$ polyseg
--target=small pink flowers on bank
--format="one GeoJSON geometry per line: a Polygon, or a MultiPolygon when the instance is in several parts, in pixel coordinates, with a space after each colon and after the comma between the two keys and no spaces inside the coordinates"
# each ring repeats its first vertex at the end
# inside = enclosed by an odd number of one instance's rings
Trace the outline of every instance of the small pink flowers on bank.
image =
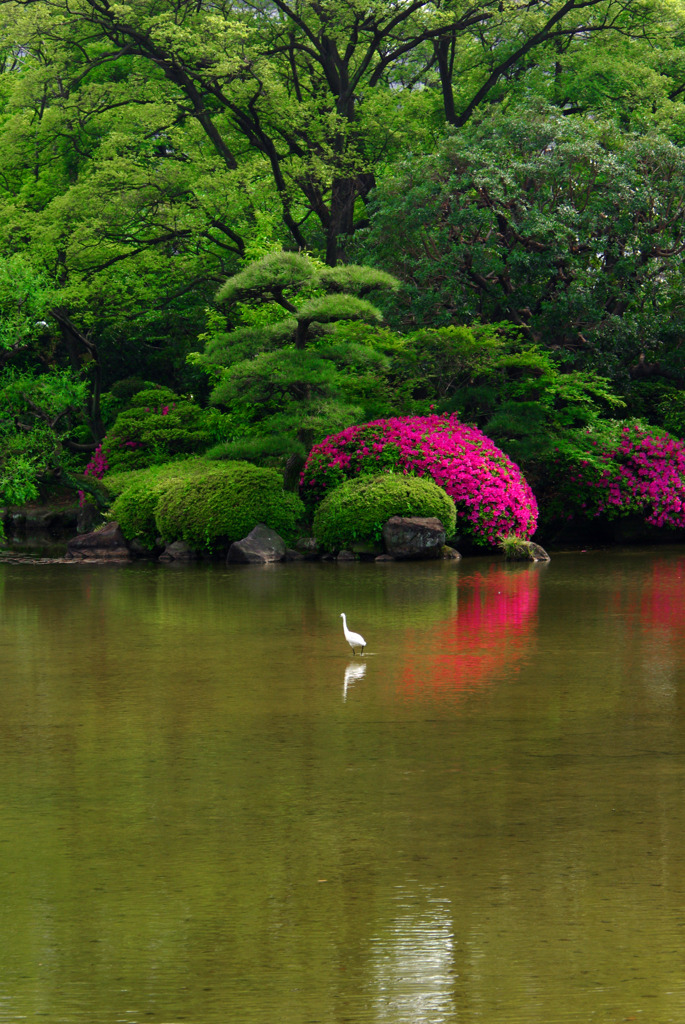
{"type": "Polygon", "coordinates": [[[97,479],[101,479],[109,468],[106,456],[103,452],[102,448],[102,444],[97,446],[90,461],[84,470],[84,474],[91,476],[97,479]]]}
{"type": "Polygon", "coordinates": [[[452,497],[457,509],[457,531],[479,543],[494,545],[502,535],[514,534],[522,538],[531,537],[537,525],[537,502],[519,468],[478,429],[461,423],[456,416],[431,415],[422,417],[399,417],[352,427],[327,438],[311,450],[300,479],[301,496],[307,505],[314,508],[327,492],[350,477],[366,473],[390,472],[430,477],[452,497]]]}

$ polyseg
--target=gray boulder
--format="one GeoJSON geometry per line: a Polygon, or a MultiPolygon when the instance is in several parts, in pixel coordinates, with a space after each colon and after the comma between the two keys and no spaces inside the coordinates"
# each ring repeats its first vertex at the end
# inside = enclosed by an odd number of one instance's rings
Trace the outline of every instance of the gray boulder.
{"type": "Polygon", "coordinates": [[[182,561],[187,562],[199,559],[198,553],[192,549],[182,540],[177,540],[166,546],[164,550],[159,556],[158,560],[164,562],[182,561]]]}
{"type": "Polygon", "coordinates": [[[286,544],[277,533],[265,525],[260,523],[244,538],[231,544],[227,556],[227,564],[263,564],[284,561],[286,556],[286,544]]]}
{"type": "Polygon", "coordinates": [[[436,517],[413,517],[393,516],[383,525],[382,536],[386,553],[399,560],[410,559],[429,559],[442,557],[446,537],[444,525],[436,517]]]}
{"type": "Polygon", "coordinates": [[[67,542],[67,549],[66,558],[76,560],[89,560],[130,561],[133,557],[132,553],[125,538],[116,522],[109,522],[97,530],[76,536],[67,542]]]}
{"type": "Polygon", "coordinates": [[[285,561],[290,562],[299,561],[303,561],[305,558],[301,551],[297,550],[298,549],[287,548],[285,555],[285,561]]]}
{"type": "Polygon", "coordinates": [[[351,562],[356,561],[357,557],[353,551],[348,549],[344,549],[338,552],[336,560],[339,562],[351,562]]]}
{"type": "Polygon", "coordinates": [[[317,560],[321,553],[319,545],[314,537],[305,537],[297,539],[295,546],[295,550],[306,560],[317,560]]]}

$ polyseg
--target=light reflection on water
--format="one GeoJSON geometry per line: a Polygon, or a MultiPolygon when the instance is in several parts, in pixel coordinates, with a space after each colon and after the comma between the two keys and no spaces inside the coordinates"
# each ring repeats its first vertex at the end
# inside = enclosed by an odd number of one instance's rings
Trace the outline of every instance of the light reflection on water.
{"type": "Polygon", "coordinates": [[[0,566],[0,1022],[191,1022],[415,1024],[569,1024],[642,1020],[654,1024],[681,1024],[685,1017],[685,721],[685,551],[558,556],[547,566],[512,566],[481,559],[455,565],[293,566],[230,570],[214,567],[0,566]],[[370,642],[364,657],[350,658],[339,621],[342,610],[370,642]]]}
{"type": "Polygon", "coordinates": [[[447,900],[436,896],[420,887],[400,888],[396,894],[396,914],[389,923],[388,934],[374,936],[371,943],[371,962],[374,975],[374,1016],[377,1021],[392,1024],[412,1024],[416,1021],[430,1021],[436,1024],[454,1019],[455,1012],[454,989],[456,978],[452,908],[447,900]]]}

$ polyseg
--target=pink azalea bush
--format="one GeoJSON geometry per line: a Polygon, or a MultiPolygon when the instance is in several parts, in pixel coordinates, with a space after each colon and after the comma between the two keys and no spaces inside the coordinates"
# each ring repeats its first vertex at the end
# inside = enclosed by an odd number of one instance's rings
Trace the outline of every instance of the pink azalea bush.
{"type": "Polygon", "coordinates": [[[106,455],[103,451],[103,447],[101,443],[95,450],[94,453],[84,471],[85,475],[91,476],[96,479],[101,479],[107,471],[109,467],[106,455]]]}
{"type": "Polygon", "coordinates": [[[111,469],[110,460],[115,447],[125,451],[142,447],[139,443],[131,441],[120,442],[107,438],[101,444],[97,446],[91,459],[84,470],[85,476],[91,476],[96,479],[102,479],[105,474],[111,469]]]}
{"type": "Polygon", "coordinates": [[[571,465],[559,465],[557,477],[560,482],[553,499],[553,506],[558,516],[570,519],[575,515],[590,518],[602,516],[612,519],[636,513],[641,515],[650,526],[685,529],[685,443],[663,431],[640,423],[618,424],[613,438],[589,438],[589,456],[571,465]]]}
{"type": "Polygon", "coordinates": [[[532,536],[537,524],[537,506],[536,499],[518,467],[479,430],[461,423],[456,416],[430,415],[387,419],[348,428],[340,433],[327,438],[311,450],[301,476],[300,489],[304,502],[311,510],[318,505],[326,493],[347,479],[361,474],[398,473],[429,477],[447,492],[454,501],[457,509],[457,530],[477,543],[484,545],[495,545],[500,537],[513,534],[524,539],[532,536]]]}

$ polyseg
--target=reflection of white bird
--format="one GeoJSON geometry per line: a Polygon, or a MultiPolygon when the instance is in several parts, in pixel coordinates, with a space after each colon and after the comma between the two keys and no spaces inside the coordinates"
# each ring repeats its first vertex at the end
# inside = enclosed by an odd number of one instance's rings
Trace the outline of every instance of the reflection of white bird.
{"type": "Polygon", "coordinates": [[[360,654],[363,654],[366,642],[360,634],[349,631],[347,625],[345,613],[341,613],[341,617],[343,620],[344,635],[354,654],[357,646],[361,648],[360,654]]]}
{"type": "Polygon", "coordinates": [[[344,678],[343,700],[346,700],[347,692],[350,685],[364,677],[367,667],[366,663],[356,663],[352,662],[346,668],[344,678]]]}

